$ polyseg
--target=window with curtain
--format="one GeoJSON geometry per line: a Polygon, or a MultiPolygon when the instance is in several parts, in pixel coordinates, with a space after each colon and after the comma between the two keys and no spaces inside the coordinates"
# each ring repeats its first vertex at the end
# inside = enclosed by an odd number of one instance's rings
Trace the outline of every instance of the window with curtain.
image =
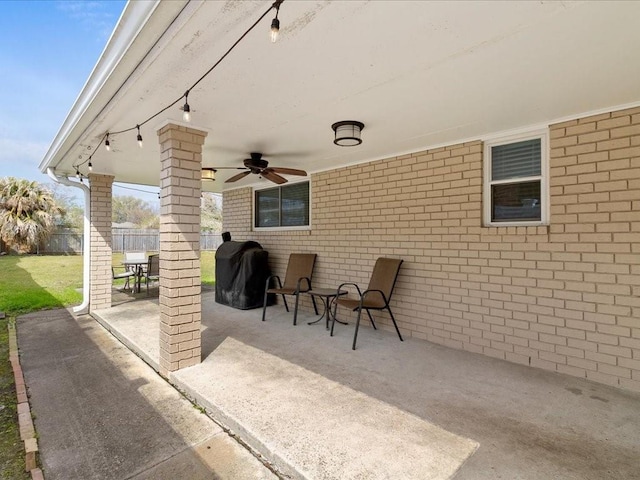
{"type": "Polygon", "coordinates": [[[507,142],[488,142],[485,147],[485,186],[484,191],[485,213],[485,224],[491,225],[508,224],[539,224],[546,223],[548,204],[547,181],[545,174],[546,166],[546,141],[545,136],[541,135],[533,138],[507,142]]]}
{"type": "Polygon", "coordinates": [[[257,228],[274,227],[298,227],[309,226],[309,203],[309,182],[299,182],[262,190],[255,191],[255,199],[254,226],[257,228]]]}

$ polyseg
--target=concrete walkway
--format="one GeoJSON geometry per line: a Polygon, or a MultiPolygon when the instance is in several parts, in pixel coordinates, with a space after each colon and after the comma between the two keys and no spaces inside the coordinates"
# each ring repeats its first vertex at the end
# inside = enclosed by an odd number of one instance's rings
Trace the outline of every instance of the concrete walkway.
{"type": "MultiPolygon", "coordinates": [[[[170,381],[236,432],[289,477],[316,479],[441,478],[470,479],[637,479],[640,468],[640,396],[581,379],[555,374],[411,339],[400,343],[394,333],[362,328],[356,352],[350,349],[354,326],[336,325],[336,337],[329,337],[322,322],[308,327],[305,322],[316,318],[302,313],[297,327],[292,326],[292,317],[279,306],[269,307],[266,323],[260,321],[261,310],[241,311],[216,304],[212,293],[203,293],[203,363],[171,374],[170,381]]],[[[157,300],[127,303],[98,313],[99,321],[157,368],[159,314],[157,300]]]]}
{"type": "Polygon", "coordinates": [[[156,374],[151,368],[114,338],[89,316],[75,317],[65,310],[51,310],[23,316],[18,319],[18,346],[40,444],[41,460],[46,480],[175,479],[277,479],[275,475],[242,446],[156,374]]]}

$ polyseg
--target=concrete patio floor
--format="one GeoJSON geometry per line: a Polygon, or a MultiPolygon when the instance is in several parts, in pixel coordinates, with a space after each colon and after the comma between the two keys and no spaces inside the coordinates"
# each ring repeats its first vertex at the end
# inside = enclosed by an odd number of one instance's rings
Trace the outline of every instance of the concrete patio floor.
{"type": "MultiPolygon", "coordinates": [[[[268,307],[267,322],[260,322],[261,310],[242,311],[216,304],[213,292],[203,292],[202,364],[172,373],[170,381],[279,469],[285,477],[317,479],[347,478],[564,479],[635,479],[640,471],[640,395],[580,379],[518,365],[409,338],[401,343],[394,333],[361,327],[357,351],[350,350],[354,325],[336,325],[336,336],[330,337],[323,324],[307,325],[316,316],[300,313],[297,326],[292,326],[292,315],[279,306],[268,307]]],[[[96,313],[97,320],[157,370],[158,362],[159,307],[155,299],[124,303],[96,313]]]]}

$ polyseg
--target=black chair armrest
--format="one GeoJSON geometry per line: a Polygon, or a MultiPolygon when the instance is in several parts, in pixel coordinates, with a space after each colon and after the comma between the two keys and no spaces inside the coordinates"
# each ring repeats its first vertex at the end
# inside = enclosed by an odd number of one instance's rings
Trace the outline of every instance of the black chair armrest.
{"type": "Polygon", "coordinates": [[[362,295],[360,288],[356,283],[349,282],[345,282],[345,283],[340,284],[337,289],[337,293],[339,293],[341,289],[345,286],[353,286],[355,287],[357,291],[359,296],[361,297],[362,295]]]}
{"type": "Polygon", "coordinates": [[[265,291],[269,289],[271,280],[275,278],[277,280],[278,288],[282,288],[282,285],[280,277],[277,275],[270,275],[266,280],[266,284],[265,291]]]}
{"type": "Polygon", "coordinates": [[[376,292],[380,294],[382,297],[386,307],[387,304],[388,306],[388,301],[384,293],[380,290],[375,289],[371,289],[363,292],[361,297],[363,303],[365,298],[368,294],[376,292]]]}

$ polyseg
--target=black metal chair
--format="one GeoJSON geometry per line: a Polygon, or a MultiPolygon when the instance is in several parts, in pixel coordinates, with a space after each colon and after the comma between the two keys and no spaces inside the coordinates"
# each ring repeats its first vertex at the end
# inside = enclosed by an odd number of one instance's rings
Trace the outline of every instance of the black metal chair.
{"type": "Polygon", "coordinates": [[[338,304],[358,312],[352,348],[355,351],[359,326],[363,308],[367,313],[369,318],[374,329],[378,329],[377,328],[369,310],[387,310],[390,316],[400,340],[403,341],[401,334],[389,305],[401,264],[404,260],[400,259],[382,258],[377,258],[369,283],[368,287],[363,293],[357,284],[353,283],[344,283],[339,286],[337,290],[338,292],[346,286],[350,285],[355,287],[359,298],[347,298],[343,296],[337,296],[334,301],[334,311],[332,316],[331,337],[333,335],[338,304]]]}
{"type": "MultiPolygon", "coordinates": [[[[311,290],[311,279],[316,258],[316,254],[291,253],[290,255],[285,276],[284,286],[279,276],[275,275],[269,276],[266,281],[263,308],[262,321],[265,321],[265,316],[268,299],[268,294],[278,294],[282,295],[286,311],[290,312],[285,295],[295,295],[295,303],[293,325],[297,325],[297,314],[300,294],[311,290]],[[277,287],[270,288],[272,278],[277,281],[277,287]]],[[[315,298],[311,297],[316,315],[318,314],[315,298]]]]}

